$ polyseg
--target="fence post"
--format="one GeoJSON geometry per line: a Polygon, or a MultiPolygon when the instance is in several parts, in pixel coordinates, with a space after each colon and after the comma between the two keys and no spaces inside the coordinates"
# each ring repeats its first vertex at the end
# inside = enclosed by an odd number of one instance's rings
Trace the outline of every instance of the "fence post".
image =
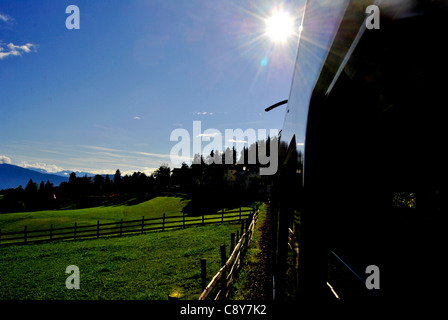
{"type": "Polygon", "coordinates": [[[235,233],[231,233],[231,241],[230,250],[230,254],[234,251],[235,245],[235,238],[236,234],[235,233]]]}
{"type": "Polygon", "coordinates": [[[242,237],[245,231],[244,227],[245,221],[246,220],[241,220],[241,235],[242,237]]]}
{"type": "Polygon", "coordinates": [[[163,213],[163,218],[162,227],[162,231],[164,231],[165,227],[165,213],[163,213]]]}
{"type": "Polygon", "coordinates": [[[206,258],[202,258],[200,259],[201,263],[201,283],[202,291],[204,291],[206,287],[206,258]]]}
{"type": "Polygon", "coordinates": [[[241,221],[242,210],[240,205],[239,212],[239,221],[241,221]]]}
{"type": "Polygon", "coordinates": [[[24,241],[26,244],[27,240],[27,226],[25,226],[24,229],[24,241]]]}
{"type": "Polygon", "coordinates": [[[74,240],[76,240],[76,234],[77,228],[77,224],[75,221],[74,230],[74,240]]]}
{"type": "Polygon", "coordinates": [[[1,228],[0,230],[0,244],[1,242],[1,228]]]}
{"type": "Polygon", "coordinates": [[[100,221],[98,219],[97,221],[97,238],[99,238],[100,225],[100,221]]]}
{"type": "Polygon", "coordinates": [[[202,223],[204,226],[204,213],[202,213],[202,223]]]}
{"type": "Polygon", "coordinates": [[[143,235],[144,231],[144,216],[142,216],[142,225],[141,232],[143,235]]]}
{"type": "Polygon", "coordinates": [[[245,225],[245,229],[246,235],[244,243],[245,243],[244,246],[245,246],[247,250],[248,249],[247,246],[249,242],[249,235],[250,219],[248,218],[247,217],[245,225]]]}
{"type": "Polygon", "coordinates": [[[53,224],[51,224],[50,229],[50,241],[52,241],[53,231],[53,224]]]}
{"type": "Polygon", "coordinates": [[[120,236],[122,236],[123,221],[123,220],[121,217],[120,224],[120,236]]]}
{"type": "Polygon", "coordinates": [[[222,224],[224,221],[224,207],[222,210],[222,224]]]}
{"type": "Polygon", "coordinates": [[[226,253],[225,244],[221,244],[220,248],[221,252],[221,265],[224,266],[223,274],[221,276],[221,294],[224,298],[226,295],[227,283],[227,279],[225,264],[226,266],[226,253]]]}
{"type": "Polygon", "coordinates": [[[185,228],[185,212],[183,212],[183,228],[185,228]]]}

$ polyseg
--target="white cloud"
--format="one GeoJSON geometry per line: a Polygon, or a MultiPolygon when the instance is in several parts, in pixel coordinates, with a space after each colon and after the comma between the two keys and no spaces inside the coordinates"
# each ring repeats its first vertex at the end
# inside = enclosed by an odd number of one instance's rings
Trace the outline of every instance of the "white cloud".
{"type": "Polygon", "coordinates": [[[244,140],[240,140],[231,139],[227,140],[227,142],[236,143],[246,143],[248,142],[244,140]]]}
{"type": "Polygon", "coordinates": [[[54,165],[49,165],[45,163],[29,163],[26,161],[22,161],[19,165],[24,168],[29,168],[42,169],[49,173],[56,173],[62,171],[64,171],[64,168],[54,165]]]}
{"type": "Polygon", "coordinates": [[[11,159],[9,157],[2,155],[0,155],[0,164],[11,164],[11,159]]]}
{"type": "Polygon", "coordinates": [[[214,132],[212,133],[202,133],[197,135],[196,137],[214,137],[218,135],[220,135],[220,133],[218,132],[214,132]]]}
{"type": "Polygon", "coordinates": [[[141,155],[154,157],[163,158],[170,158],[170,154],[158,154],[154,153],[142,152],[133,151],[132,153],[141,155]]]}
{"type": "Polygon", "coordinates": [[[81,147],[97,150],[103,151],[120,152],[120,150],[109,148],[108,148],[97,146],[82,145],[81,147]]]}
{"type": "Polygon", "coordinates": [[[137,116],[136,115],[133,119],[137,120],[141,120],[141,117],[137,116]]]}
{"type": "MultiPolygon", "coordinates": [[[[148,153],[148,152],[133,151],[121,150],[97,146],[93,146],[83,145],[82,147],[100,151],[106,151],[119,153],[112,156],[116,157],[119,156],[123,157],[127,157],[128,154],[135,154],[154,157],[163,158],[168,158],[171,156],[168,154],[148,153]]],[[[106,154],[103,152],[100,154],[104,155],[108,155],[110,156],[112,154],[106,154]]]]}
{"type": "Polygon", "coordinates": [[[1,13],[0,14],[0,21],[2,21],[6,23],[9,23],[13,21],[14,19],[11,17],[5,14],[1,13]]]}
{"type": "Polygon", "coordinates": [[[0,60],[8,56],[20,56],[24,53],[29,53],[32,51],[36,52],[37,46],[37,45],[31,43],[27,43],[24,45],[14,45],[13,43],[5,44],[0,42],[0,60]]]}

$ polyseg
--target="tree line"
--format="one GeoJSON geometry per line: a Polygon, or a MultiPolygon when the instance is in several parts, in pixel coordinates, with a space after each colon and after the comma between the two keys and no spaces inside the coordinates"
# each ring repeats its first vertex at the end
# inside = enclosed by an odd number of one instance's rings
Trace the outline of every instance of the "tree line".
{"type": "Polygon", "coordinates": [[[144,201],[166,192],[181,194],[191,200],[189,204],[185,209],[188,213],[199,213],[204,210],[212,210],[225,206],[238,206],[258,200],[270,182],[269,178],[262,178],[257,175],[260,166],[258,161],[249,161],[249,152],[255,148],[264,148],[269,144],[263,140],[255,143],[248,147],[243,148],[239,157],[235,148],[228,148],[224,151],[212,150],[207,156],[196,154],[191,165],[183,163],[180,168],[171,169],[167,164],[163,164],[150,175],[140,172],[135,172],[130,175],[122,175],[118,168],[114,175],[76,176],[75,172],[71,173],[67,182],[63,182],[58,186],[54,186],[50,181],[38,183],[30,179],[25,188],[21,187],[0,191],[0,213],[61,209],[73,209],[116,204],[125,202],[130,203],[136,203],[144,201]]]}

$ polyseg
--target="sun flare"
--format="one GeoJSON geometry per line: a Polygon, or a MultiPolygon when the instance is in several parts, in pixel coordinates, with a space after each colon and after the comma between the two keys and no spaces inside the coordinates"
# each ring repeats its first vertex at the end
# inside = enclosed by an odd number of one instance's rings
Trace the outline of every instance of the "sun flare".
{"type": "Polygon", "coordinates": [[[294,20],[287,12],[279,11],[275,11],[266,21],[266,29],[265,34],[275,43],[285,43],[294,33],[294,20]]]}

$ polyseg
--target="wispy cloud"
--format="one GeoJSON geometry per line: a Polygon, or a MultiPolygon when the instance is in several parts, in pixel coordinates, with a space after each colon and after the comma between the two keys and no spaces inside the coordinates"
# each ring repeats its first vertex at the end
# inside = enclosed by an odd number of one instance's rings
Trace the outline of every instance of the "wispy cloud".
{"type": "Polygon", "coordinates": [[[248,142],[244,140],[240,140],[231,139],[227,140],[227,142],[236,143],[246,143],[248,142]]]}
{"type": "Polygon", "coordinates": [[[154,153],[139,151],[123,150],[119,150],[111,148],[107,148],[99,146],[93,146],[83,145],[82,147],[90,149],[100,151],[96,153],[90,153],[86,152],[86,153],[91,154],[103,155],[117,157],[128,158],[133,156],[131,155],[140,155],[150,157],[154,157],[158,158],[169,159],[170,158],[170,154],[166,154],[154,153]],[[116,154],[111,154],[111,152],[113,152],[116,154]]]}
{"type": "Polygon", "coordinates": [[[133,116],[135,117],[132,119],[137,120],[141,120],[141,117],[137,116],[133,116]]]}
{"type": "Polygon", "coordinates": [[[146,156],[162,158],[170,158],[170,155],[168,154],[159,154],[155,153],[141,152],[136,151],[132,152],[132,153],[146,156]]]}
{"type": "Polygon", "coordinates": [[[1,21],[8,24],[14,21],[14,19],[6,14],[0,12],[0,21],[1,21]]]}
{"type": "Polygon", "coordinates": [[[0,20],[7,23],[11,21],[12,18],[6,14],[0,12],[0,20]]]}
{"type": "Polygon", "coordinates": [[[193,114],[198,115],[210,115],[210,116],[214,114],[213,112],[199,111],[201,112],[193,112],[193,114]]]}
{"type": "Polygon", "coordinates": [[[37,45],[31,43],[27,43],[24,45],[15,45],[12,43],[7,44],[3,43],[0,42],[0,60],[1,60],[8,56],[20,56],[24,53],[29,53],[32,51],[36,52],[37,46],[37,45]]]}
{"type": "Polygon", "coordinates": [[[103,152],[99,151],[93,152],[88,152],[86,151],[85,153],[90,155],[101,156],[111,157],[118,158],[123,158],[124,156],[119,154],[115,154],[110,152],[103,152]]]}
{"type": "Polygon", "coordinates": [[[222,134],[218,133],[220,132],[215,132],[211,133],[202,133],[197,135],[196,137],[214,137],[222,134]]]}
{"type": "Polygon", "coordinates": [[[82,145],[81,147],[87,148],[95,150],[106,151],[116,152],[120,152],[120,150],[109,148],[108,148],[97,146],[82,145]]]}

